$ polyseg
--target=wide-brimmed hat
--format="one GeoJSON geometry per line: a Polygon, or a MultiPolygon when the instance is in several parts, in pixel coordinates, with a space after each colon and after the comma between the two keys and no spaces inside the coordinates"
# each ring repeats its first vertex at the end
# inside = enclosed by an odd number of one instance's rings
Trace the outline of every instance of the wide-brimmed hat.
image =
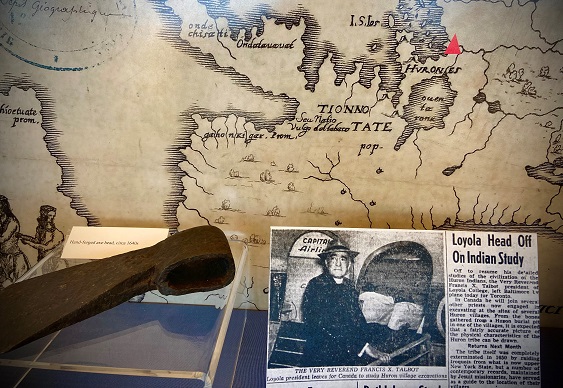
{"type": "Polygon", "coordinates": [[[328,243],[326,248],[320,253],[317,255],[324,261],[331,253],[338,252],[346,252],[352,261],[359,253],[359,252],[354,251],[349,248],[347,243],[342,240],[338,239],[333,239],[328,243]]]}

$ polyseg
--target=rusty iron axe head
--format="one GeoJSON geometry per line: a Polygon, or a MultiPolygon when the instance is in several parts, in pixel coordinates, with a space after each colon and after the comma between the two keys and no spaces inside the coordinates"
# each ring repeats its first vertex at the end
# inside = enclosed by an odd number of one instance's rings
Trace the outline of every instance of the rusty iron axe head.
{"type": "Polygon", "coordinates": [[[0,325],[2,332],[0,339],[0,352],[4,353],[120,304],[139,294],[156,289],[166,295],[177,295],[214,290],[228,285],[234,277],[235,266],[228,241],[221,230],[212,226],[200,226],[177,233],[152,246],[60,270],[13,284],[0,292],[0,325]]]}

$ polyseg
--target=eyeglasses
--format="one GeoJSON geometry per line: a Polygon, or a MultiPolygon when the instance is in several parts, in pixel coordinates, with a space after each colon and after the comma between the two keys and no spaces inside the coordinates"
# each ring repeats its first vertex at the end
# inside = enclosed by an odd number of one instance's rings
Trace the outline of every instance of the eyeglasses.
{"type": "Polygon", "coordinates": [[[332,255],[331,255],[326,258],[327,265],[328,264],[330,264],[349,263],[350,259],[348,256],[332,255]]]}

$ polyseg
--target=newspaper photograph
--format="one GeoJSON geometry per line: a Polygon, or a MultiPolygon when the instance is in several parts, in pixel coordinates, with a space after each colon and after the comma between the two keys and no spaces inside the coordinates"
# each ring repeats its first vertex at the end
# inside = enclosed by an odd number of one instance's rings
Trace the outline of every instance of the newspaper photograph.
{"type": "Polygon", "coordinates": [[[467,232],[325,228],[271,228],[271,266],[269,311],[267,387],[360,387],[365,388],[402,387],[462,387],[539,385],[539,320],[536,236],[532,234],[467,232]]]}

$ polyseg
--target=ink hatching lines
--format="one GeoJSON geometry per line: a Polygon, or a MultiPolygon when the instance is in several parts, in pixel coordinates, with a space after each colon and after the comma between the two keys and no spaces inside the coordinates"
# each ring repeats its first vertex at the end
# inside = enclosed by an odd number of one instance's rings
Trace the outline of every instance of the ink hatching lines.
{"type": "Polygon", "coordinates": [[[12,86],[24,90],[32,89],[41,107],[41,128],[45,133],[44,140],[48,151],[55,159],[57,164],[61,170],[61,183],[56,189],[65,196],[71,199],[70,206],[75,211],[78,216],[85,218],[88,226],[100,226],[101,223],[98,217],[94,216],[88,208],[81,195],[78,194],[76,188],[76,181],[75,168],[70,159],[62,148],[59,139],[62,131],[56,127],[55,101],[49,89],[32,81],[28,75],[18,76],[8,73],[0,80],[0,93],[8,95],[12,86]]]}
{"type": "MultiPolygon", "coordinates": [[[[233,67],[223,67],[218,64],[212,54],[202,52],[201,48],[190,45],[188,41],[181,38],[182,19],[174,13],[173,9],[158,0],[151,0],[150,2],[161,20],[162,28],[158,35],[176,49],[193,59],[196,63],[209,70],[223,75],[235,85],[249,92],[262,97],[266,100],[280,101],[284,106],[284,112],[277,117],[267,118],[257,112],[251,112],[244,109],[237,109],[230,107],[226,110],[216,112],[199,106],[190,106],[180,116],[185,125],[179,132],[173,145],[166,149],[168,156],[164,165],[171,176],[171,190],[165,202],[164,209],[162,214],[169,228],[173,230],[178,228],[179,224],[176,212],[180,201],[186,201],[184,194],[185,188],[182,183],[182,179],[186,174],[180,167],[180,163],[186,160],[186,156],[181,151],[187,147],[191,147],[191,137],[195,132],[197,125],[191,116],[197,114],[206,119],[210,120],[226,114],[236,114],[242,116],[248,116],[257,129],[273,130],[275,126],[295,117],[299,101],[284,94],[275,95],[270,91],[266,91],[260,86],[254,85],[249,77],[236,71],[233,67]]],[[[209,164],[202,155],[206,164],[209,164]]],[[[204,141],[204,147],[207,148],[204,141]]]]}

